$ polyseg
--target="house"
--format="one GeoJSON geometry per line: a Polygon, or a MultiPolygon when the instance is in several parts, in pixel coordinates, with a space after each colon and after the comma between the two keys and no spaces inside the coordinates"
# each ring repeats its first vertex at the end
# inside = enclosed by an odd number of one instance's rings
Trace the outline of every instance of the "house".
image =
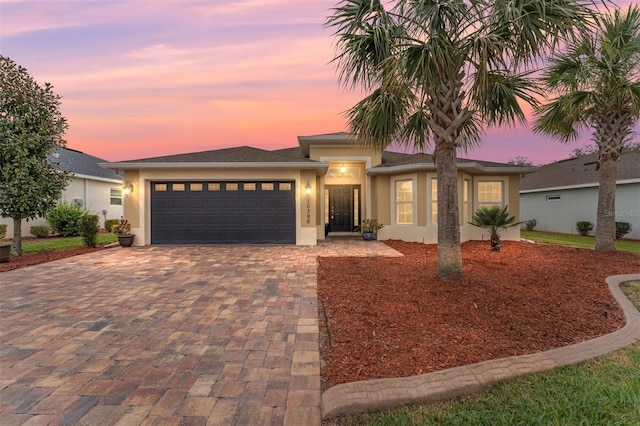
{"type": "MultiPolygon", "coordinates": [[[[49,157],[49,161],[58,164],[60,169],[72,172],[72,178],[62,194],[62,199],[66,202],[75,204],[99,216],[100,220],[100,227],[104,226],[105,219],[119,219],[123,214],[122,178],[113,171],[99,166],[104,160],[76,150],[60,147],[49,157]]],[[[23,220],[22,227],[22,236],[30,236],[30,226],[47,225],[46,218],[38,218],[34,220],[23,220]]],[[[8,224],[7,237],[11,238],[13,234],[13,220],[9,218],[0,218],[0,223],[8,224]]]]}
{"type": "MultiPolygon", "coordinates": [[[[298,137],[298,147],[271,151],[248,147],[241,147],[102,164],[107,168],[124,173],[125,185],[131,185],[132,193],[125,196],[124,210],[137,236],[135,245],[162,244],[267,243],[313,245],[325,237],[325,229],[332,235],[351,235],[365,218],[376,218],[385,225],[378,233],[379,239],[396,239],[433,243],[437,241],[437,212],[436,167],[430,154],[404,154],[363,147],[355,144],[355,137],[346,132],[298,137]]],[[[519,218],[519,175],[534,169],[491,162],[460,159],[458,164],[461,235],[462,240],[486,238],[482,230],[467,224],[476,208],[483,204],[509,205],[510,213],[519,218]]],[[[518,229],[505,232],[505,239],[519,239],[518,229]]]]}
{"type": "MultiPolygon", "coordinates": [[[[535,230],[573,234],[577,233],[576,221],[589,221],[596,225],[598,190],[598,154],[590,154],[556,162],[541,167],[538,171],[524,176],[520,183],[520,200],[521,220],[537,219],[538,224],[535,230]]],[[[640,239],[640,152],[626,152],[621,156],[618,166],[615,206],[615,212],[608,212],[615,215],[618,222],[629,222],[633,230],[624,238],[640,239]]]]}

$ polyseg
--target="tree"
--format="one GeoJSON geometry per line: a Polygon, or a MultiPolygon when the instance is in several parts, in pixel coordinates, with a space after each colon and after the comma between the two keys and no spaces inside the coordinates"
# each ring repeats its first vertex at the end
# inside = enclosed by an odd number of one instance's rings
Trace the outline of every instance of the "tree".
{"type": "Polygon", "coordinates": [[[45,214],[55,206],[68,182],[70,174],[61,170],[46,159],[57,148],[66,144],[63,138],[67,124],[60,112],[60,97],[53,92],[53,88],[48,82],[41,86],[28,74],[27,70],[6,57],[0,55],[0,216],[13,218],[14,224],[14,255],[21,255],[21,224],[23,219],[34,219],[45,214]]]}
{"type": "Polygon", "coordinates": [[[334,59],[338,66],[340,83],[351,89],[359,87],[372,92],[348,111],[349,128],[363,145],[383,148],[394,142],[403,143],[423,152],[426,146],[433,144],[434,160],[437,165],[438,203],[438,276],[449,278],[461,276],[463,271],[461,254],[457,180],[457,149],[465,150],[479,143],[483,127],[487,125],[504,125],[526,120],[519,101],[535,103],[535,87],[525,67],[531,65],[534,57],[554,47],[560,38],[584,27],[590,12],[587,7],[588,1],[570,0],[526,0],[519,2],[477,0],[437,2],[432,0],[398,0],[387,10],[379,0],[341,0],[325,24],[336,29],[337,53],[334,59]]]}
{"type": "Polygon", "coordinates": [[[525,156],[516,156],[516,158],[515,159],[509,160],[507,164],[511,165],[524,166],[533,166],[533,163],[525,156]]]}
{"type": "Polygon", "coordinates": [[[511,227],[517,226],[523,222],[515,222],[515,216],[509,216],[508,210],[508,206],[491,205],[489,206],[481,206],[475,213],[469,224],[488,230],[490,234],[491,251],[501,251],[501,243],[500,232],[506,230],[511,227]]]}
{"type": "Polygon", "coordinates": [[[629,145],[634,134],[634,127],[640,116],[640,6],[632,5],[624,12],[617,8],[612,13],[601,16],[593,33],[585,35],[568,46],[565,52],[553,56],[541,80],[548,91],[559,95],[537,110],[534,131],[556,137],[565,142],[576,139],[581,129],[592,128],[592,138],[598,149],[599,173],[599,183],[595,251],[615,251],[615,193],[617,173],[617,162],[625,146],[629,145]]]}

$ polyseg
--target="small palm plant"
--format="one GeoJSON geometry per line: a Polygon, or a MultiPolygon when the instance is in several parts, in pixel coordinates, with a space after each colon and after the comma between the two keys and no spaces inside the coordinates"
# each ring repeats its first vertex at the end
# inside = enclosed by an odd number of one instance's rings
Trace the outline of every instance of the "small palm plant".
{"type": "Polygon", "coordinates": [[[501,207],[498,205],[493,205],[489,206],[482,206],[477,210],[469,224],[488,230],[490,233],[491,251],[501,251],[501,245],[500,232],[512,227],[517,226],[523,222],[515,222],[515,216],[509,216],[508,210],[508,206],[501,207]]]}

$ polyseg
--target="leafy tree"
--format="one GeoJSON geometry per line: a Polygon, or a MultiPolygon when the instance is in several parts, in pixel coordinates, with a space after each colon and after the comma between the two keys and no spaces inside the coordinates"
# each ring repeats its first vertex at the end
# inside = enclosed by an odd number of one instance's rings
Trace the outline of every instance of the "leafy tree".
{"type": "Polygon", "coordinates": [[[338,65],[340,82],[348,88],[361,87],[371,93],[348,111],[349,128],[364,146],[385,147],[394,142],[403,143],[422,152],[433,143],[434,159],[437,165],[438,199],[438,275],[447,278],[461,276],[463,272],[461,252],[457,181],[457,151],[479,144],[483,126],[511,124],[526,119],[518,101],[535,103],[535,86],[525,68],[532,63],[534,57],[554,47],[559,39],[581,29],[591,14],[587,0],[526,0],[519,2],[487,0],[448,1],[418,0],[398,0],[385,7],[380,0],[342,0],[327,20],[327,25],[336,29],[337,53],[334,60],[338,65]]]}
{"type": "Polygon", "coordinates": [[[511,165],[524,166],[533,166],[533,163],[525,156],[516,156],[516,158],[515,159],[509,160],[507,164],[511,165]]]}
{"type": "Polygon", "coordinates": [[[592,137],[598,148],[599,166],[599,188],[595,240],[595,251],[615,251],[615,214],[615,194],[617,171],[617,162],[625,146],[629,145],[634,134],[634,126],[640,117],[640,6],[631,4],[626,12],[616,9],[610,14],[602,15],[592,34],[585,35],[567,47],[566,52],[554,55],[541,80],[549,91],[559,95],[537,110],[537,121],[534,128],[537,132],[556,137],[565,142],[576,139],[581,128],[589,128],[593,130],[592,137]]]}
{"type": "Polygon", "coordinates": [[[515,216],[509,216],[508,210],[508,206],[502,207],[498,205],[493,205],[489,206],[481,206],[475,213],[472,219],[469,223],[474,226],[486,229],[490,232],[491,251],[501,251],[501,243],[500,232],[506,230],[511,227],[517,226],[523,222],[515,222],[515,216]]]}
{"type": "Polygon", "coordinates": [[[13,218],[14,224],[14,255],[21,255],[21,224],[23,219],[33,219],[46,215],[49,210],[55,206],[71,175],[61,170],[46,159],[57,148],[66,144],[63,138],[67,124],[60,112],[60,97],[53,92],[53,88],[48,82],[41,86],[29,75],[26,69],[18,65],[8,57],[0,56],[0,216],[13,218]]]}

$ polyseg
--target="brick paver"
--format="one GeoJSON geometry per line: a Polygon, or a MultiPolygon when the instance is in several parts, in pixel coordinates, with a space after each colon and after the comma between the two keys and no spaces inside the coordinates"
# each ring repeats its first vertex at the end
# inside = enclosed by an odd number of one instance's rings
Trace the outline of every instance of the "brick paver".
{"type": "Polygon", "coordinates": [[[383,244],[355,239],[334,239],[313,247],[275,246],[205,246],[116,248],[0,274],[0,424],[183,425],[190,424],[253,425],[268,424],[317,425],[321,423],[319,342],[316,285],[316,256],[395,256],[400,255],[383,244]]]}

